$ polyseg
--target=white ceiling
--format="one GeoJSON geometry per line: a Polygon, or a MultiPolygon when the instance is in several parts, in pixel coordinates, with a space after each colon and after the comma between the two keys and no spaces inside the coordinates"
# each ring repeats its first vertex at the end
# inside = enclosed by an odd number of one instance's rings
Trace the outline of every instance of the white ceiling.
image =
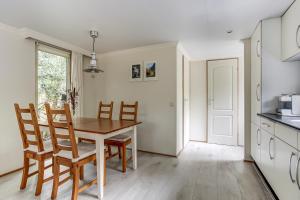
{"type": "Polygon", "coordinates": [[[289,6],[294,0],[0,0],[0,22],[15,26],[19,28],[27,27],[34,30],[73,44],[90,51],[91,41],[87,32],[91,29],[97,29],[101,34],[101,39],[96,42],[96,51],[100,53],[171,41],[181,41],[188,52],[194,58],[199,57],[199,52],[204,51],[200,47],[203,41],[221,41],[238,40],[250,36],[259,20],[271,17],[280,16],[289,6]],[[225,31],[232,29],[233,33],[229,35],[225,31]]]}

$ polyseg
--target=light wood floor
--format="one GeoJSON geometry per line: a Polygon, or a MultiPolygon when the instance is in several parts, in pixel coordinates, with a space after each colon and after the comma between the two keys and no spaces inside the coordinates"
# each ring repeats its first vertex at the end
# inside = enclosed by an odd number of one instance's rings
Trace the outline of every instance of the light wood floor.
{"type": "MultiPolygon", "coordinates": [[[[267,191],[261,182],[254,169],[252,164],[243,162],[243,149],[239,147],[233,147],[190,142],[178,159],[170,157],[139,152],[138,157],[138,169],[135,171],[129,169],[125,175],[116,170],[120,164],[118,159],[108,162],[108,169],[107,185],[105,188],[104,200],[267,200],[271,199],[267,191]]],[[[29,180],[27,188],[23,191],[19,191],[19,186],[21,178],[21,173],[19,172],[0,178],[0,199],[18,199],[23,200],[36,199],[34,196],[35,184],[35,177],[29,180]]],[[[71,191],[71,182],[70,182],[59,188],[58,199],[70,199],[71,191]]],[[[78,199],[96,199],[96,188],[94,186],[80,195],[78,199]]],[[[41,196],[37,199],[50,199],[52,185],[51,181],[45,185],[41,196]]],[[[94,166],[90,165],[86,167],[86,179],[89,180],[96,175],[94,166]]]]}

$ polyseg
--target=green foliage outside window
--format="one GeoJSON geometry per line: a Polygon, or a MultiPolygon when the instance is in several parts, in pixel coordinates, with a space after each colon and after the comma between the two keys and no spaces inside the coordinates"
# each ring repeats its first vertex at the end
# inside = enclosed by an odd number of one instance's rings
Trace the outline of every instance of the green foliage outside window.
{"type": "Polygon", "coordinates": [[[50,103],[51,106],[56,107],[60,107],[63,102],[62,101],[66,98],[67,84],[67,71],[68,59],[65,57],[57,55],[42,51],[38,51],[38,109],[39,115],[41,119],[46,119],[44,108],[44,103],[46,102],[50,103]]]}

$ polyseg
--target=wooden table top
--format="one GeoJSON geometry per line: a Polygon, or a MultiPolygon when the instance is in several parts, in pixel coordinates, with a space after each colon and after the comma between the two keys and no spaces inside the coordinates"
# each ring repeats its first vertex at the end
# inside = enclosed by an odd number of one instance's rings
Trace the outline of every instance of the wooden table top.
{"type": "MultiPolygon", "coordinates": [[[[97,134],[107,134],[113,132],[130,127],[140,124],[141,124],[141,122],[137,122],[125,120],[114,120],[104,119],[90,118],[86,118],[80,117],[82,118],[77,118],[73,119],[73,123],[74,129],[75,131],[79,131],[97,134]]],[[[48,127],[48,122],[46,121],[39,121],[39,125],[42,126],[48,127]]]]}

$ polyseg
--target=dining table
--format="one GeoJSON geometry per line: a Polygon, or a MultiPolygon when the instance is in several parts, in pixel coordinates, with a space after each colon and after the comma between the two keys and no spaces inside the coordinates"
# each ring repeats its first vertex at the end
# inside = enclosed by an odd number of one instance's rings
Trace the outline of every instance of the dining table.
{"type": "MultiPolygon", "coordinates": [[[[87,139],[95,140],[96,148],[97,185],[98,189],[98,199],[102,199],[104,195],[104,167],[105,169],[104,162],[105,157],[104,151],[105,147],[104,140],[111,137],[122,134],[126,133],[126,134],[130,135],[131,139],[132,147],[131,146],[132,155],[133,169],[135,170],[137,167],[137,125],[141,124],[141,122],[132,121],[128,120],[116,120],[104,119],[92,118],[78,117],[73,119],[73,124],[74,130],[76,137],[87,139]]],[[[39,121],[39,125],[42,131],[48,131],[49,126],[47,121],[39,121]]],[[[61,128],[61,131],[67,131],[67,128],[61,128]]]]}

